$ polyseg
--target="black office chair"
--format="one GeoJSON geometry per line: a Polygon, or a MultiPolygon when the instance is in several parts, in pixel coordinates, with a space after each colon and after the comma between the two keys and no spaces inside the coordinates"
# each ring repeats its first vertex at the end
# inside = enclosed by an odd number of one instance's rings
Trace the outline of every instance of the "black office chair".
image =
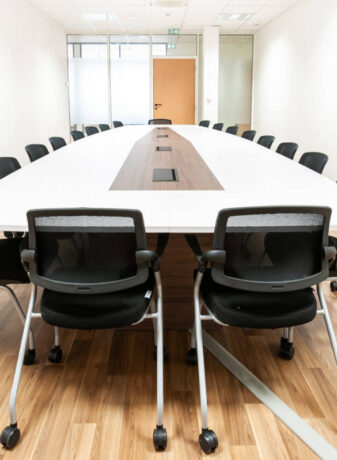
{"type": "Polygon", "coordinates": [[[72,136],[74,141],[77,141],[84,138],[85,136],[83,132],[78,130],[72,130],[71,132],[71,136],[72,136]]]}
{"type": "Polygon", "coordinates": [[[224,126],[224,124],[222,123],[216,123],[213,125],[213,129],[220,131],[222,131],[224,126]]]}
{"type": "Polygon", "coordinates": [[[307,167],[320,174],[322,174],[323,171],[327,163],[329,158],[326,154],[317,152],[305,152],[301,157],[299,161],[299,163],[307,167]]]}
{"type": "Polygon", "coordinates": [[[289,142],[283,142],[285,143],[280,143],[278,147],[277,148],[276,152],[290,159],[293,159],[295,155],[298,148],[298,144],[297,143],[289,142]]]}
{"type": "MultiPolygon", "coordinates": [[[[17,159],[13,157],[0,157],[0,180],[12,173],[21,168],[21,167],[17,159]]],[[[21,237],[25,234],[22,232],[15,232],[3,231],[5,238],[21,237]]]]}
{"type": "Polygon", "coordinates": [[[171,125],[172,123],[172,121],[168,119],[163,119],[160,118],[156,119],[152,119],[148,121],[148,124],[151,125],[163,124],[167,124],[171,125]]]}
{"type": "Polygon", "coordinates": [[[0,179],[1,179],[21,168],[20,164],[16,158],[12,157],[0,157],[0,179]]]}
{"type": "Polygon", "coordinates": [[[241,137],[248,140],[253,141],[255,137],[256,133],[256,131],[254,130],[247,130],[243,132],[241,137]]]}
{"type": "Polygon", "coordinates": [[[198,364],[202,422],[202,432],[200,436],[200,444],[203,451],[209,453],[215,450],[218,444],[215,433],[208,429],[207,400],[201,320],[212,319],[219,324],[245,328],[267,329],[284,328],[280,346],[280,355],[285,359],[290,359],[294,356],[293,335],[294,326],[308,323],[315,318],[317,311],[316,298],[310,286],[317,284],[317,292],[326,322],[331,343],[337,361],[337,346],[331,324],[328,310],[319,284],[327,278],[329,270],[329,261],[336,253],[336,249],[328,245],[328,233],[331,209],[322,207],[263,207],[257,208],[224,209],[218,213],[213,240],[213,249],[202,254],[199,246],[191,235],[193,248],[199,259],[199,267],[195,274],[194,303],[195,323],[192,334],[191,348],[186,358],[190,364],[198,364]],[[208,312],[206,316],[201,314],[202,306],[208,312]]]}
{"type": "Polygon", "coordinates": [[[276,137],[268,135],[264,135],[260,137],[257,142],[258,144],[263,146],[269,149],[270,149],[276,137]]]}
{"type": "Polygon", "coordinates": [[[31,162],[35,161],[45,156],[49,153],[47,148],[45,145],[41,144],[30,144],[25,147],[25,149],[28,155],[31,162]]]}
{"type": "Polygon", "coordinates": [[[199,126],[206,127],[208,128],[210,124],[210,121],[208,120],[202,120],[201,122],[200,120],[199,126]]]}
{"type": "Polygon", "coordinates": [[[113,124],[114,128],[122,127],[124,126],[122,122],[120,121],[113,121],[113,124]]]}
{"type": "Polygon", "coordinates": [[[227,127],[227,128],[225,132],[233,135],[236,135],[238,130],[238,126],[231,126],[227,127]]]}
{"type": "MultiPolygon", "coordinates": [[[[10,238],[0,239],[0,289],[6,291],[10,297],[13,305],[19,318],[23,325],[25,324],[25,316],[19,301],[14,291],[8,286],[12,284],[29,284],[29,278],[26,272],[23,268],[20,257],[20,253],[27,245],[27,239],[13,234],[10,238]]],[[[23,349],[23,364],[30,365],[34,363],[35,357],[35,351],[34,340],[32,331],[28,328],[27,334],[28,342],[28,346],[27,350],[23,349]]]]}
{"type": "MultiPolygon", "coordinates": [[[[41,316],[45,322],[55,327],[75,329],[112,329],[136,324],[151,317],[154,321],[157,367],[157,426],[153,434],[153,441],[156,449],[164,449],[167,443],[166,431],[163,427],[163,340],[162,289],[160,273],[159,258],[155,252],[147,249],[145,228],[141,212],[136,210],[96,209],[58,209],[56,210],[35,210],[27,212],[29,233],[29,247],[22,252],[22,260],[29,270],[29,276],[33,287],[26,318],[10,399],[10,425],[4,429],[1,435],[1,442],[7,447],[13,447],[18,442],[20,434],[17,425],[15,407],[23,356],[34,308],[37,286],[43,288],[40,306],[41,316]]],[[[62,355],[58,335],[49,357],[52,362],[60,362],[62,355]]]]}
{"type": "Polygon", "coordinates": [[[49,137],[49,142],[50,142],[54,151],[55,151],[67,145],[65,139],[61,137],[51,137],[50,139],[49,137]]]}
{"type": "Polygon", "coordinates": [[[93,126],[86,126],[85,129],[87,136],[89,136],[99,133],[99,132],[98,128],[97,128],[93,126]]]}
{"type": "Polygon", "coordinates": [[[99,124],[99,127],[102,132],[105,131],[106,131],[110,130],[110,126],[107,124],[99,124]]]}

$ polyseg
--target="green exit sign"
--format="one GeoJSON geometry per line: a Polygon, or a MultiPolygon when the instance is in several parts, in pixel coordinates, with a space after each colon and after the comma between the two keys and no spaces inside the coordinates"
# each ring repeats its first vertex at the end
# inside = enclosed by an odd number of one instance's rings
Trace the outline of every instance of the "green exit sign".
{"type": "Polygon", "coordinates": [[[168,31],[169,35],[178,35],[179,33],[179,29],[177,28],[169,28],[168,31]]]}

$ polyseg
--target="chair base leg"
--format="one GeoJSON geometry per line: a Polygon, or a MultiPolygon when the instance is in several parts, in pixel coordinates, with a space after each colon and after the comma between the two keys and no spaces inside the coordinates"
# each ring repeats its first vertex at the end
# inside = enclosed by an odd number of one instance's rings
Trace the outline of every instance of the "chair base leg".
{"type": "Polygon", "coordinates": [[[279,353],[282,358],[286,360],[290,360],[294,357],[295,349],[292,342],[289,342],[287,338],[283,337],[281,337],[280,344],[280,348],[279,353]]]}
{"type": "Polygon", "coordinates": [[[202,429],[202,432],[199,436],[199,443],[204,453],[209,454],[215,451],[215,450],[218,446],[218,440],[216,435],[214,431],[209,429],[202,429]]]}
{"type": "Polygon", "coordinates": [[[161,426],[157,426],[153,433],[153,444],[156,450],[164,450],[167,446],[167,436],[166,429],[161,426]]]}
{"type": "Polygon", "coordinates": [[[6,427],[2,432],[0,438],[2,445],[8,449],[10,449],[14,447],[18,442],[20,438],[20,431],[17,427],[17,424],[13,424],[6,427]]]}
{"type": "Polygon", "coordinates": [[[25,352],[23,364],[26,365],[30,365],[34,364],[36,354],[35,349],[33,349],[28,348],[25,352]]]}
{"type": "Polygon", "coordinates": [[[196,348],[192,348],[187,352],[186,357],[187,364],[196,366],[198,363],[197,355],[197,351],[196,348]]]}
{"type": "Polygon", "coordinates": [[[48,357],[49,361],[54,362],[52,363],[57,363],[61,362],[62,358],[62,350],[58,344],[49,351],[48,357]]]}

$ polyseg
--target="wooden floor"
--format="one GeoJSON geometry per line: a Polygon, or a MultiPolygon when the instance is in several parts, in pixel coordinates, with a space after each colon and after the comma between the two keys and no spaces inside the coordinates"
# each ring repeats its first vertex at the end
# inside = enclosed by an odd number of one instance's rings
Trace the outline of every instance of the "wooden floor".
{"type": "MultiPolygon", "coordinates": [[[[182,331],[165,331],[165,342],[171,358],[165,365],[165,424],[169,437],[167,451],[160,453],[153,452],[152,433],[155,423],[156,395],[156,366],[152,356],[153,340],[151,331],[81,331],[63,331],[61,336],[64,359],[60,365],[48,363],[47,352],[52,343],[52,329],[36,319],[34,327],[37,344],[37,364],[23,369],[17,409],[21,441],[12,452],[0,447],[0,459],[39,459],[43,460],[76,459],[197,459],[202,457],[197,440],[200,429],[197,367],[187,367],[184,361],[188,343],[188,332],[182,331]]],[[[322,317],[318,317],[311,324],[297,328],[295,332],[296,355],[293,361],[286,362],[277,357],[280,332],[243,330],[234,328],[210,332],[291,407],[331,443],[337,448],[337,371],[322,317]]],[[[211,458],[224,459],[309,459],[317,457],[207,352],[206,361],[210,427],[216,431],[219,439],[219,449],[211,458]]],[[[8,399],[16,358],[21,328],[6,293],[0,292],[0,427],[8,424],[8,399]]],[[[334,325],[337,332],[337,295],[330,293],[326,282],[325,291],[334,325]]],[[[29,286],[17,286],[16,291],[23,304],[27,305],[29,286]]]]}

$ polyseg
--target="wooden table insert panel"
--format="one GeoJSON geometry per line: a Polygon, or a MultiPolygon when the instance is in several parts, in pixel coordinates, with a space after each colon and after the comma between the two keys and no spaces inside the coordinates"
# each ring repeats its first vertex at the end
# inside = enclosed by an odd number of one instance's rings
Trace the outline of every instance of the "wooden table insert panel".
{"type": "Polygon", "coordinates": [[[135,143],[109,190],[223,190],[223,188],[195,148],[190,142],[169,128],[156,128],[135,143]],[[162,168],[177,169],[179,180],[175,182],[153,182],[153,170],[157,168],[162,168]],[[156,151],[156,147],[161,147],[168,146],[172,148],[172,151],[156,151]]]}

